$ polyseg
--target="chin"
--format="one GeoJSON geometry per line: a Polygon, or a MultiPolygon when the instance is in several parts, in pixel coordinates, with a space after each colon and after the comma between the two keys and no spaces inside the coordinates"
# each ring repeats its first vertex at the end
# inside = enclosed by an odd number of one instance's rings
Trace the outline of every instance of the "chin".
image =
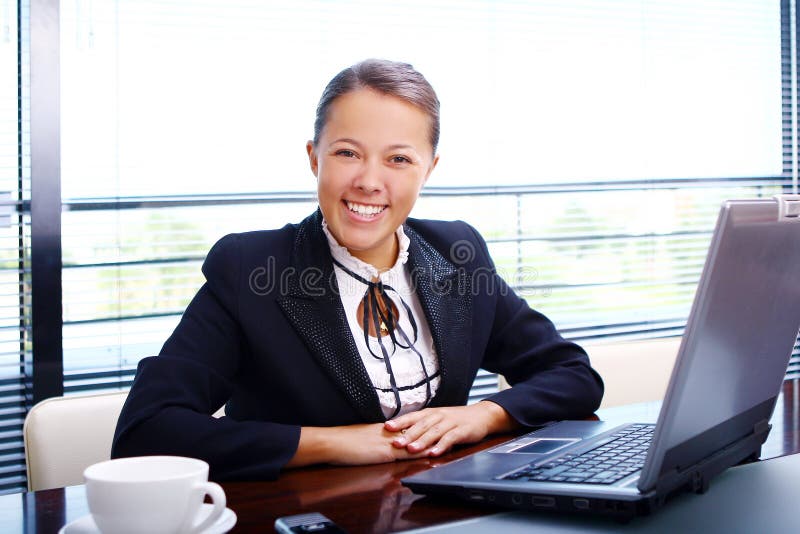
{"type": "Polygon", "coordinates": [[[364,242],[362,239],[357,241],[350,241],[346,243],[342,243],[350,252],[355,254],[362,253],[368,253],[377,249],[379,245],[378,243],[370,242],[364,242]]]}

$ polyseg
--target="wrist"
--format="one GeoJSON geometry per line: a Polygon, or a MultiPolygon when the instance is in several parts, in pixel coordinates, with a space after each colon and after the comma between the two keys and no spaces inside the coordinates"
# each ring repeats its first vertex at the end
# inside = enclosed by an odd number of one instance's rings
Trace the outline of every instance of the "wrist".
{"type": "Polygon", "coordinates": [[[476,407],[480,407],[483,411],[486,417],[487,423],[487,433],[490,434],[508,432],[520,426],[512,416],[500,405],[490,400],[484,400],[475,404],[476,407]]]}
{"type": "Polygon", "coordinates": [[[334,440],[335,428],[319,427],[301,427],[300,436],[297,449],[292,459],[287,464],[288,467],[296,467],[315,464],[326,463],[331,463],[334,459],[331,452],[333,448],[331,444],[334,440]]]}

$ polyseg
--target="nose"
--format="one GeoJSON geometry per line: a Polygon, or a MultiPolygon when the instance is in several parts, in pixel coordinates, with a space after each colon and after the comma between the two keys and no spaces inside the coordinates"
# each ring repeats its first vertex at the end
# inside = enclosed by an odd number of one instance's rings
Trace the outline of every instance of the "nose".
{"type": "Polygon", "coordinates": [[[357,174],[353,183],[354,187],[368,194],[376,193],[382,190],[383,186],[383,179],[380,166],[377,162],[366,161],[358,174],[357,174]]]}

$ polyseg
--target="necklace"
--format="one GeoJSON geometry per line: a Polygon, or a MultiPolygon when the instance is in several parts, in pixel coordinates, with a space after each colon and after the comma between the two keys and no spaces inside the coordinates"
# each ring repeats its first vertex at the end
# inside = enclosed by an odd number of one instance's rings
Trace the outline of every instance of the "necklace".
{"type": "MultiPolygon", "coordinates": [[[[365,314],[369,317],[372,316],[371,303],[362,299],[359,303],[357,310],[357,316],[362,318],[365,314]],[[363,310],[366,305],[370,309],[363,310]]],[[[390,314],[387,305],[382,299],[378,299],[378,314],[380,318],[384,318],[388,318],[390,314]]],[[[381,336],[388,336],[390,329],[385,320],[381,319],[379,326],[379,331],[381,336]]],[[[395,317],[399,317],[399,313],[397,307],[394,302],[390,298],[389,303],[391,306],[391,316],[395,317]]],[[[368,321],[369,335],[374,338],[378,337],[376,332],[374,322],[368,321]]],[[[358,325],[363,329],[364,327],[363,322],[358,325]]],[[[397,325],[391,325],[394,327],[397,325]]]]}

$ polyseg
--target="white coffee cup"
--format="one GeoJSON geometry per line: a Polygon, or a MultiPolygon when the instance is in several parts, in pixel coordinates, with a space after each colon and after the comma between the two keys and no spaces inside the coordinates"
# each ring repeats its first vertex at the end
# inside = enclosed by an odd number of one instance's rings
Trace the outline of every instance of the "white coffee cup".
{"type": "Polygon", "coordinates": [[[218,484],[208,481],[209,465],[200,459],[172,456],[144,456],[109,460],[89,466],[84,472],[89,509],[98,528],[103,534],[152,533],[195,533],[206,529],[216,521],[226,509],[226,499],[224,491],[218,484]],[[197,518],[206,494],[210,496],[214,507],[211,513],[200,522],[197,518]]]}

